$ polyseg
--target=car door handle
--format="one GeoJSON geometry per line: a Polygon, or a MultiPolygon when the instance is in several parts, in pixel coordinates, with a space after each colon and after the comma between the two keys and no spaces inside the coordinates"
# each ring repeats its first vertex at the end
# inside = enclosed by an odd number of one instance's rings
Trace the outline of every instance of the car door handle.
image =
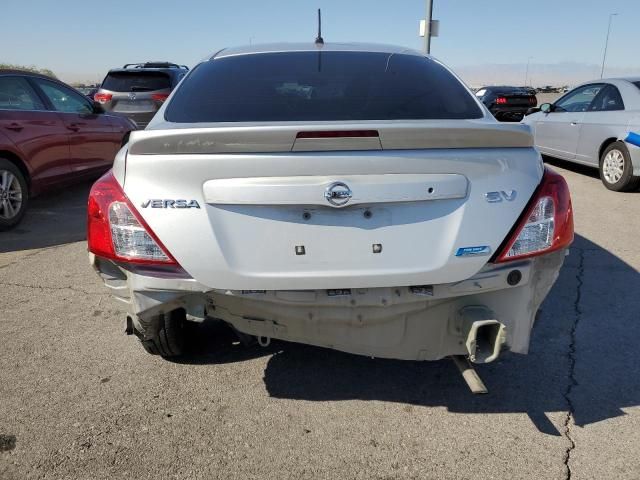
{"type": "Polygon", "coordinates": [[[16,122],[12,122],[12,123],[6,126],[7,129],[15,131],[21,131],[24,127],[20,124],[16,122]]]}
{"type": "Polygon", "coordinates": [[[80,129],[83,124],[81,123],[71,123],[67,125],[67,129],[71,130],[76,132],[80,130],[80,129]]]}
{"type": "Polygon", "coordinates": [[[578,125],[578,122],[571,122],[571,125],[574,126],[578,125]]]}

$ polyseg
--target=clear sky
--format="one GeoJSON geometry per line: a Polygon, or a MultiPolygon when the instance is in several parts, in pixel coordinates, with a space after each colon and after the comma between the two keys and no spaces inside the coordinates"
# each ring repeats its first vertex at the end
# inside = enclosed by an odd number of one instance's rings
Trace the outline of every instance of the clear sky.
{"type": "MultiPolygon", "coordinates": [[[[361,41],[398,44],[419,49],[418,20],[424,17],[425,0],[366,1],[362,0],[227,0],[104,0],[100,2],[73,0],[0,0],[0,62],[48,67],[66,81],[101,80],[108,69],[131,61],[167,60],[192,66],[209,53],[226,46],[279,41],[313,41],[316,31],[315,8],[322,8],[324,41],[361,41]]],[[[609,13],[620,13],[614,18],[607,61],[611,73],[633,71],[640,74],[640,59],[636,48],[640,41],[640,0],[434,0],[434,18],[441,20],[440,37],[433,39],[432,54],[456,69],[471,83],[493,81],[497,71],[506,77],[512,75],[523,76],[527,59],[531,56],[531,76],[540,83],[559,70],[564,75],[599,75],[609,13]]]]}

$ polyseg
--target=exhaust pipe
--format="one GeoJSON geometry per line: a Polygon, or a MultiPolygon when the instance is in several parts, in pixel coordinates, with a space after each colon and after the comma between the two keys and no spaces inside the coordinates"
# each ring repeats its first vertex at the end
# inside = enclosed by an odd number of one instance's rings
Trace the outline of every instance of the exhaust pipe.
{"type": "Polygon", "coordinates": [[[488,363],[497,359],[500,354],[501,349],[506,340],[506,326],[493,318],[495,314],[485,307],[466,307],[459,312],[462,318],[463,332],[466,338],[465,345],[468,352],[470,361],[474,363],[488,363]]]}

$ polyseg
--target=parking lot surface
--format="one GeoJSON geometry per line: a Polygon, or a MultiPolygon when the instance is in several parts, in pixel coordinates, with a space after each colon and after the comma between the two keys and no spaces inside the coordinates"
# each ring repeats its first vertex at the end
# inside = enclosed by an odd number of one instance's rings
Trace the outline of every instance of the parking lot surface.
{"type": "Polygon", "coordinates": [[[640,331],[640,221],[640,193],[623,194],[607,191],[592,171],[554,162],[555,167],[568,179],[573,196],[577,237],[558,281],[543,306],[528,356],[510,354],[478,369],[491,393],[473,397],[450,360],[422,363],[370,359],[307,346],[275,342],[269,348],[239,346],[230,332],[215,322],[203,324],[194,338],[193,353],[176,363],[145,354],[136,338],[123,335],[123,312],[89,267],[84,239],[84,206],[90,185],[81,185],[65,192],[36,199],[18,229],[0,235],[0,479],[210,479],[215,478],[494,479],[640,479],[640,358],[637,354],[640,331]]]}

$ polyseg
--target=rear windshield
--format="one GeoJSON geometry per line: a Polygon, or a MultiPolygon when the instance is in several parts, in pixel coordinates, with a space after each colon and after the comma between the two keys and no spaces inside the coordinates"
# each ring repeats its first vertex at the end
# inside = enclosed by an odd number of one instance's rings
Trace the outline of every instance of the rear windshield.
{"type": "Polygon", "coordinates": [[[102,84],[102,88],[107,90],[119,92],[151,91],[167,89],[171,88],[171,83],[169,75],[161,72],[112,72],[107,75],[102,84]]]}
{"type": "Polygon", "coordinates": [[[482,114],[474,99],[457,79],[438,63],[421,56],[400,54],[349,52],[322,52],[318,51],[257,54],[225,57],[202,63],[193,70],[181,85],[168,106],[165,115],[166,120],[181,123],[208,122],[326,121],[418,119],[459,119],[480,118],[482,114]]]}

